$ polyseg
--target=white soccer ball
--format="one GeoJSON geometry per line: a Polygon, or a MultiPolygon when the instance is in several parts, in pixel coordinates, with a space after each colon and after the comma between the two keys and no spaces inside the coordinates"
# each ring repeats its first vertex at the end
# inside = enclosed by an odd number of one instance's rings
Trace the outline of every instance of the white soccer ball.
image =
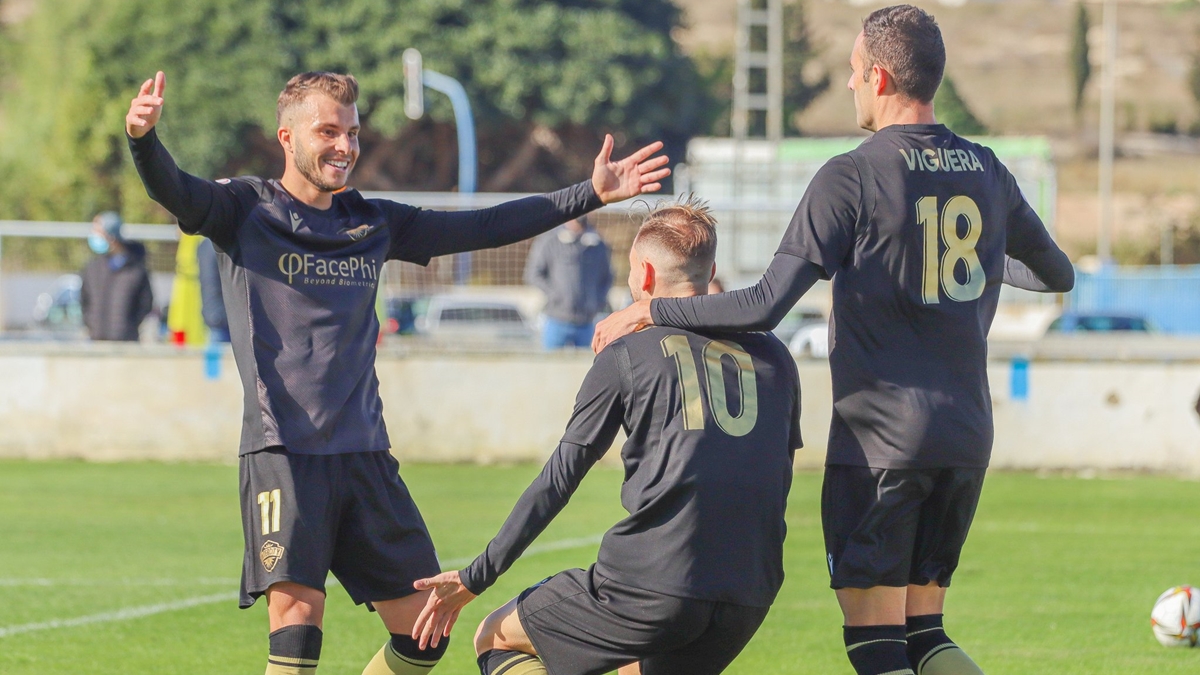
{"type": "Polygon", "coordinates": [[[1155,637],[1162,645],[1170,647],[1183,646],[1191,647],[1196,646],[1200,631],[1200,589],[1185,585],[1172,588],[1159,595],[1151,613],[1151,623],[1155,637]]]}

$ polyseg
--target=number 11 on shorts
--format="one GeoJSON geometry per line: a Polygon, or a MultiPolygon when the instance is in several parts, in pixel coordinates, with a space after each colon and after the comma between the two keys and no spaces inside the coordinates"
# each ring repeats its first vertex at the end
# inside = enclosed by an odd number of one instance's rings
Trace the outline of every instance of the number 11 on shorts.
{"type": "Polygon", "coordinates": [[[259,493],[257,497],[257,502],[260,507],[262,534],[266,535],[280,531],[281,489],[276,489],[259,493]]]}

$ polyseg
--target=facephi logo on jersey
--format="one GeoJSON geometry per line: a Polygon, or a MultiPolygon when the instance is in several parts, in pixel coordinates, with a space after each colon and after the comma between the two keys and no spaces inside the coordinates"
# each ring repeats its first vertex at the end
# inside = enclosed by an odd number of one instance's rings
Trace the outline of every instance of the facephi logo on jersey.
{"type": "Polygon", "coordinates": [[[927,149],[899,149],[910,171],[918,170],[931,172],[940,171],[985,171],[982,163],[974,152],[955,149],[927,149]]]}
{"type": "Polygon", "coordinates": [[[283,555],[285,551],[284,547],[278,543],[272,540],[267,540],[260,549],[260,560],[268,573],[272,572],[283,555]]]}
{"type": "Polygon", "coordinates": [[[378,279],[378,262],[364,257],[353,257],[342,259],[329,259],[312,254],[286,253],[279,256],[278,269],[286,277],[289,284],[297,283],[297,277],[301,278],[298,283],[313,285],[367,286],[373,287],[378,279]]]}

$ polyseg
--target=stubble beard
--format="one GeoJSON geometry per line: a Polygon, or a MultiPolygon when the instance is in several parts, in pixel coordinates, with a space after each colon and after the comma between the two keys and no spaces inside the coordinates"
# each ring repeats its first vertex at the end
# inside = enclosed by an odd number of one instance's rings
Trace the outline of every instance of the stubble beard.
{"type": "MultiPolygon", "coordinates": [[[[343,188],[345,184],[339,185],[331,183],[321,175],[318,157],[308,153],[298,146],[294,150],[294,156],[296,167],[302,176],[315,187],[322,192],[335,192],[343,188]]],[[[347,170],[347,180],[349,175],[347,170]]]]}

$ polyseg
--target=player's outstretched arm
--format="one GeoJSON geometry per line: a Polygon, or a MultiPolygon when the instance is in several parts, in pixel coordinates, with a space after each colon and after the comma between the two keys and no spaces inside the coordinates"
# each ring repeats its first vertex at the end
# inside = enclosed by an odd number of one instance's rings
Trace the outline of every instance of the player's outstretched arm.
{"type": "Polygon", "coordinates": [[[670,159],[665,155],[653,156],[663,148],[663,142],[655,142],[642,148],[628,157],[615,162],[611,156],[614,145],[614,140],[612,134],[606,134],[601,151],[595,159],[592,184],[597,195],[604,204],[611,204],[644,194],[656,192],[661,189],[660,181],[670,175],[670,169],[665,166],[670,159]]]}
{"type": "Polygon", "coordinates": [[[220,245],[226,243],[257,200],[256,192],[247,185],[239,182],[220,184],[202,179],[182,171],[158,138],[155,128],[161,116],[165,98],[165,74],[160,71],[155,76],[143,83],[137,95],[132,99],[125,126],[134,163],[150,197],[165,208],[178,219],[180,229],[189,234],[200,234],[211,238],[220,245]]]}
{"type": "Polygon", "coordinates": [[[662,148],[662,142],[655,142],[620,160],[612,159],[613,139],[607,134],[602,149],[595,159],[592,179],[552,193],[519,199],[481,210],[449,212],[423,210],[381,200],[376,203],[387,213],[392,230],[392,245],[388,258],[423,263],[437,256],[502,246],[531,238],[562,223],[582,216],[603,206],[661,189],[661,180],[670,174],[667,156],[656,155],[662,148]]]}
{"type": "Polygon", "coordinates": [[[552,455],[541,473],[524,492],[498,533],[489,543],[486,549],[467,568],[416,581],[413,586],[418,590],[434,590],[413,627],[413,634],[422,650],[428,643],[436,647],[442,637],[448,637],[462,608],[489,587],[507,570],[565,506],[587,472],[599,458],[600,454],[591,452],[587,448],[563,442],[552,455]]]}
{"type": "Polygon", "coordinates": [[[477,596],[465,587],[458,571],[451,571],[429,578],[417,580],[413,586],[418,590],[432,590],[424,607],[418,617],[412,629],[412,635],[418,640],[419,648],[423,650],[430,645],[436,648],[442,637],[448,637],[462,609],[477,596]]]}
{"type": "Polygon", "coordinates": [[[412,629],[422,649],[430,643],[436,646],[442,637],[448,636],[462,607],[489,588],[507,570],[565,506],[584,477],[612,443],[624,417],[624,392],[627,388],[612,353],[598,358],[586,377],[577,397],[575,409],[561,442],[540,473],[521,496],[498,533],[479,556],[467,568],[414,582],[417,590],[434,590],[412,629]]]}
{"type": "Polygon", "coordinates": [[[668,326],[692,330],[704,329],[741,332],[773,330],[797,302],[824,274],[820,267],[802,258],[784,253],[777,253],[761,279],[753,286],[719,294],[680,298],[662,298],[640,301],[610,315],[597,324],[593,339],[593,350],[598,354],[610,343],[646,325],[668,326]]]}
{"type": "Polygon", "coordinates": [[[143,137],[153,129],[160,119],[165,98],[165,73],[159,70],[154,77],[145,81],[139,90],[138,94],[131,102],[130,109],[126,118],[126,133],[132,138],[137,139],[143,137]]]}

